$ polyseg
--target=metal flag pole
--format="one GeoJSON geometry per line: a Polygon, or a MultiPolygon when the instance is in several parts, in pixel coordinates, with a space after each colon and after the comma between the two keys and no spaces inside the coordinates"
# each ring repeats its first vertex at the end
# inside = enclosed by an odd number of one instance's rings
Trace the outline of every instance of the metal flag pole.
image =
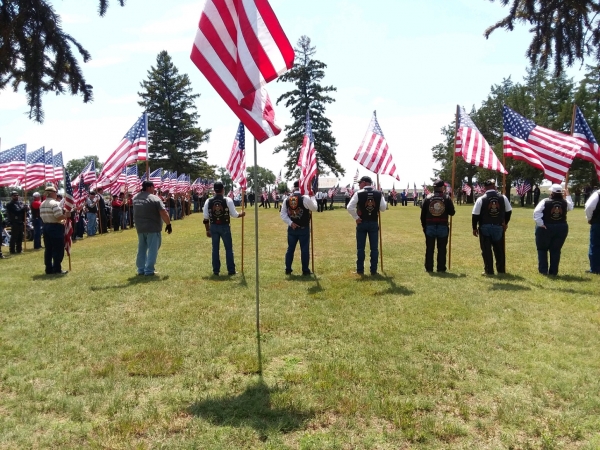
{"type": "MultiPolygon", "coordinates": [[[[384,272],[383,257],[382,234],[381,220],[381,216],[380,205],[377,205],[378,217],[379,238],[380,258],[381,271],[384,272]]],[[[378,189],[380,189],[379,174],[377,174],[377,183],[378,189]]],[[[383,191],[382,194],[383,196],[383,191]]]]}
{"type": "Polygon", "coordinates": [[[310,226],[310,236],[311,256],[311,263],[313,275],[315,273],[314,258],[314,247],[313,226],[313,217],[312,212],[313,211],[309,212],[310,226]]]}
{"type": "MultiPolygon", "coordinates": [[[[66,170],[64,166],[63,167],[63,183],[65,195],[66,198],[66,170]]],[[[72,270],[71,263],[71,251],[70,249],[67,255],[68,257],[69,268],[69,272],[73,271],[72,270]]],[[[66,219],[65,224],[65,232],[66,230],[67,222],[72,219],[70,218],[71,214],[69,211],[69,215],[66,219]]],[[[73,221],[71,224],[73,232],[72,235],[74,234],[75,228],[73,221]]],[[[72,245],[71,248],[72,250],[72,245]]]]}
{"type": "MultiPolygon", "coordinates": [[[[260,309],[259,286],[259,255],[258,232],[258,207],[255,206],[255,267],[255,278],[256,276],[255,285],[256,311],[256,322],[257,344],[258,370],[259,375],[262,376],[262,362],[261,349],[260,326],[260,309]]],[[[258,181],[257,170],[257,141],[254,137],[254,189],[255,193],[258,181]]]]}
{"type": "MultiPolygon", "coordinates": [[[[242,275],[244,272],[244,230],[245,218],[245,214],[242,214],[241,238],[241,269],[242,275]]],[[[243,187],[242,189],[242,195],[241,199],[242,207],[242,213],[246,212],[245,211],[245,205],[244,198],[245,200],[246,191],[243,187]]]]}
{"type": "MultiPolygon", "coordinates": [[[[451,270],[452,250],[452,224],[453,216],[449,216],[449,229],[448,252],[448,269],[451,270]]],[[[456,169],[456,152],[454,149],[453,154],[452,172],[451,191],[451,200],[453,200],[452,196],[454,195],[454,185],[456,169]]],[[[455,139],[457,135],[459,127],[459,105],[457,105],[456,113],[455,126],[455,139]]]]}
{"type": "MultiPolygon", "coordinates": [[[[577,106],[574,102],[572,112],[571,131],[571,136],[573,136],[574,132],[575,121],[576,115],[576,110],[577,106]]],[[[569,173],[571,171],[567,171],[565,175],[565,186],[566,194],[568,193],[569,173]]]]}
{"type": "MultiPolygon", "coordinates": [[[[23,250],[27,250],[27,210],[23,210],[23,221],[24,219],[23,228],[23,250]]],[[[27,202],[27,190],[24,190],[24,203],[26,206],[27,202]]]]}

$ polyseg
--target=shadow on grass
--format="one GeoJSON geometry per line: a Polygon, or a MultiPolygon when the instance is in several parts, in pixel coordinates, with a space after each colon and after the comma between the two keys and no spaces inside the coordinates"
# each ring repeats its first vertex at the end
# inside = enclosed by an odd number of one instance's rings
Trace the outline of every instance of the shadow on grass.
{"type": "Polygon", "coordinates": [[[466,278],[467,275],[463,273],[461,274],[452,273],[448,272],[428,272],[428,276],[429,275],[433,277],[446,278],[466,278]]]}
{"type": "Polygon", "coordinates": [[[521,276],[508,273],[497,273],[495,276],[499,279],[506,280],[519,281],[523,281],[527,278],[521,276]]]}
{"type": "Polygon", "coordinates": [[[520,291],[531,290],[531,288],[530,287],[513,284],[507,283],[503,283],[493,282],[490,288],[491,291],[520,291]]]}
{"type": "Polygon", "coordinates": [[[383,274],[372,275],[368,277],[362,277],[358,280],[368,280],[379,281],[379,280],[387,282],[390,286],[388,288],[378,292],[376,292],[372,295],[378,296],[391,294],[394,295],[401,295],[406,296],[415,294],[413,293],[415,292],[403,286],[396,284],[393,277],[388,275],[384,272],[383,274]]]}
{"type": "Polygon", "coordinates": [[[559,275],[555,277],[550,277],[551,279],[560,280],[558,281],[577,282],[589,282],[591,281],[590,277],[579,276],[569,275],[559,275]]]}
{"type": "Polygon", "coordinates": [[[324,291],[324,289],[320,284],[319,280],[316,274],[312,274],[314,275],[312,277],[308,277],[310,278],[314,277],[314,280],[316,284],[308,289],[308,293],[312,295],[313,294],[315,294],[324,291]]]}
{"type": "Polygon", "coordinates": [[[214,425],[232,427],[252,427],[260,435],[260,439],[265,441],[270,433],[278,432],[288,433],[300,429],[315,414],[311,412],[301,411],[291,407],[273,407],[271,396],[283,390],[275,388],[270,388],[262,381],[251,383],[240,395],[210,398],[192,404],[187,410],[192,415],[200,417],[214,425]]]}
{"type": "Polygon", "coordinates": [[[97,291],[113,289],[121,289],[126,288],[133,285],[137,285],[144,284],[161,281],[165,281],[169,279],[168,275],[163,276],[133,276],[127,279],[128,283],[111,285],[99,286],[90,286],[90,291],[97,291]]]}

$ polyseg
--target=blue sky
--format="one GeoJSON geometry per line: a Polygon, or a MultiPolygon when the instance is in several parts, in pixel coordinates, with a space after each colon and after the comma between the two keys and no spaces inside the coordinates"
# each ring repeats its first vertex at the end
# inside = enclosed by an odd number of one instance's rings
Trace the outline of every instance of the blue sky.
{"type": "MultiPolygon", "coordinates": [[[[430,148],[443,140],[439,129],[453,121],[457,103],[468,108],[485,100],[491,86],[510,76],[516,81],[521,81],[528,63],[525,54],[530,38],[524,26],[512,32],[496,31],[487,41],[483,35],[485,28],[503,17],[508,10],[486,0],[430,0],[419,2],[391,0],[366,2],[355,0],[305,0],[301,2],[271,0],[271,4],[292,44],[302,35],[308,35],[317,49],[316,58],[328,65],[323,83],[336,86],[335,103],[327,107],[327,116],[333,121],[333,132],[338,142],[338,160],[347,172],[340,180],[341,185],[349,184],[357,169],[367,174],[353,159],[375,110],[397,165],[401,179],[396,188],[421,184],[432,177],[435,165],[430,148]]],[[[209,153],[208,163],[225,166],[237,128],[237,119],[194,66],[189,57],[203,2],[184,0],[129,0],[123,9],[113,0],[105,17],[97,17],[97,0],[54,0],[54,6],[63,17],[63,29],[77,39],[92,55],[92,60],[82,66],[88,82],[94,86],[94,103],[84,105],[80,97],[46,95],[44,99],[45,121],[41,126],[27,119],[27,105],[23,94],[0,90],[0,136],[2,150],[25,142],[31,151],[42,146],[63,152],[65,161],[95,153],[102,161],[113,151],[127,130],[143,112],[137,103],[140,86],[160,51],[167,50],[181,73],[189,74],[195,93],[202,94],[197,101],[200,127],[212,129],[210,142],[200,147],[209,153]]],[[[283,133],[258,146],[258,164],[279,173],[286,156],[272,154],[272,149],[282,141],[283,133]]],[[[272,82],[267,87],[273,101],[291,87],[285,83],[272,82]]],[[[281,127],[291,122],[288,110],[281,104],[275,108],[277,121],[281,127]]],[[[392,186],[392,177],[381,176],[384,189],[392,186]]],[[[248,166],[254,161],[249,143],[248,166]]],[[[578,77],[578,67],[569,74],[578,77]]]]}

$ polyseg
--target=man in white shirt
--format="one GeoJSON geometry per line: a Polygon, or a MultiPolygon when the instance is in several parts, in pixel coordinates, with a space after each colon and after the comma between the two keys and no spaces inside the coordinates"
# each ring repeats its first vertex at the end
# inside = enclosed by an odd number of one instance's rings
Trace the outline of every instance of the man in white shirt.
{"type": "Polygon", "coordinates": [[[599,191],[597,190],[591,194],[585,203],[585,213],[589,224],[591,225],[590,230],[590,240],[589,253],[590,269],[586,272],[594,274],[600,274],[600,207],[598,206],[599,202],[599,191]]]}

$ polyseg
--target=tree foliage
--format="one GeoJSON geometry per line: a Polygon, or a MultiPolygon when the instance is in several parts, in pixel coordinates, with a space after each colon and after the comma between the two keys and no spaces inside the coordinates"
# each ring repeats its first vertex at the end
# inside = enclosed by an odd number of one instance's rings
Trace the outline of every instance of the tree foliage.
{"type": "Polygon", "coordinates": [[[325,75],[326,64],[315,59],[316,47],[312,46],[310,38],[304,35],[298,40],[294,68],[279,77],[277,81],[294,83],[296,87],[277,98],[277,104],[284,101],[286,107],[290,108],[294,124],[285,126],[286,137],[281,145],[275,148],[274,153],[285,151],[289,155],[285,164],[286,170],[286,178],[290,179],[299,177],[297,163],[305,132],[306,115],[309,110],[319,173],[325,173],[331,171],[336,176],[345,174],[343,167],[337,162],[336,155],[337,142],[331,131],[331,121],[325,115],[325,105],[335,101],[328,93],[337,91],[334,86],[323,86],[319,84],[325,75]]]}
{"type": "Polygon", "coordinates": [[[206,161],[207,152],[197,150],[201,144],[208,141],[211,130],[197,127],[197,123],[199,116],[196,111],[195,100],[200,95],[192,93],[191,83],[187,74],[180,74],[166,51],[161,51],[157,57],[157,65],[148,71],[148,79],[141,82],[143,91],[138,93],[141,99],[138,103],[148,112],[149,158],[152,165],[168,170],[189,174],[194,178],[213,171],[206,161]]]}
{"type": "Polygon", "coordinates": [[[503,6],[510,5],[508,15],[485,31],[485,36],[489,37],[492,32],[501,28],[512,31],[517,23],[523,23],[531,26],[530,30],[533,35],[527,53],[532,65],[539,65],[546,70],[552,61],[557,75],[563,72],[565,62],[567,67],[572,66],[576,60],[583,62],[586,56],[593,56],[596,60],[600,60],[600,2],[596,0],[499,0],[503,6]]]}
{"type": "Polygon", "coordinates": [[[247,167],[247,179],[248,189],[257,192],[262,192],[263,188],[275,184],[276,177],[274,173],[270,170],[257,165],[257,172],[256,183],[254,177],[254,166],[249,166],[251,167],[247,167]]]}
{"type": "MultiPolygon", "coordinates": [[[[500,160],[503,161],[503,126],[502,111],[503,105],[507,105],[520,114],[534,121],[541,126],[569,134],[570,130],[574,102],[580,107],[595,136],[600,137],[600,119],[598,106],[600,105],[600,66],[595,67],[587,66],[586,76],[578,86],[563,74],[551,76],[547,70],[539,66],[529,68],[522,83],[515,83],[509,78],[491,87],[490,92],[479,108],[473,107],[469,114],[500,160]]],[[[454,147],[455,121],[442,128],[442,142],[432,148],[433,158],[440,164],[440,168],[434,174],[446,180],[451,180],[454,147]]],[[[506,177],[506,192],[510,193],[510,188],[526,180],[532,184],[540,184],[544,179],[542,171],[531,166],[523,161],[506,158],[503,163],[509,173],[506,177]]],[[[454,187],[460,187],[463,181],[469,184],[491,178],[501,179],[501,174],[465,163],[461,156],[457,156],[455,172],[454,187]]],[[[593,164],[576,157],[570,169],[569,185],[573,188],[598,185],[598,180],[593,164]]]]}
{"type": "MultiPolygon", "coordinates": [[[[73,95],[82,95],[84,103],[92,101],[92,86],[87,84],[72,48],[73,45],[85,63],[90,60],[91,56],[76,39],[62,29],[60,16],[56,12],[48,0],[0,0],[0,90],[10,86],[16,92],[23,83],[29,108],[29,118],[41,123],[44,118],[42,103],[42,96],[47,92],[61,94],[68,92],[73,95]]],[[[101,17],[107,12],[109,0],[99,0],[98,11],[101,17]]],[[[120,5],[124,6],[125,0],[117,0],[120,5]]]]}

